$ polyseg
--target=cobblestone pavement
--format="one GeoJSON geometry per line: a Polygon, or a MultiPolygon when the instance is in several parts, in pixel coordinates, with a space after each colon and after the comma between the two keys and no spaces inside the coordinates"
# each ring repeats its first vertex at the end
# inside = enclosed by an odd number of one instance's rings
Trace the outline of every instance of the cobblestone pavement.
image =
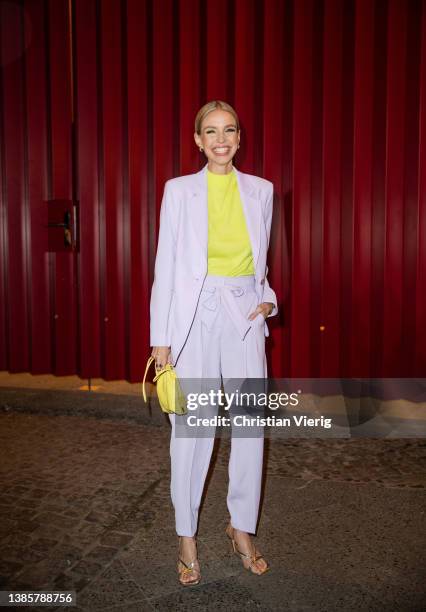
{"type": "Polygon", "coordinates": [[[76,589],[78,610],[144,611],[149,610],[251,610],[330,611],[334,610],[415,611],[424,609],[425,489],[425,440],[265,440],[265,483],[257,543],[271,565],[271,571],[259,578],[244,570],[238,558],[232,555],[224,530],[227,523],[226,495],[229,440],[217,440],[201,514],[198,541],[203,583],[187,589],[178,585],[176,569],[177,542],[169,493],[169,428],[89,417],[15,413],[0,414],[0,513],[0,586],[3,590],[76,589]]]}

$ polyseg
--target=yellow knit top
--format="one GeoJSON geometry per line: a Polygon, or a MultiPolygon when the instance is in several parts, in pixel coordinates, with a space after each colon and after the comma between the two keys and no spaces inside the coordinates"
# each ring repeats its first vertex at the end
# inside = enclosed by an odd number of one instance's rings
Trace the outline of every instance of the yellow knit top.
{"type": "Polygon", "coordinates": [[[207,169],[208,195],[208,274],[224,276],[241,276],[254,274],[253,258],[251,245],[242,204],[238,188],[237,177],[234,169],[229,173],[224,175],[213,173],[207,169]]]}

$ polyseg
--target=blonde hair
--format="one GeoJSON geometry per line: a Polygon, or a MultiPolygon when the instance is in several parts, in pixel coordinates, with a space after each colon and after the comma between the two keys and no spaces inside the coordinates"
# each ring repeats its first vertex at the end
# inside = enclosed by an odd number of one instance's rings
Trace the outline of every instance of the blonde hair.
{"type": "Polygon", "coordinates": [[[236,112],[231,105],[223,101],[219,100],[214,100],[205,104],[198,112],[195,119],[195,131],[199,136],[201,133],[201,126],[203,121],[207,114],[214,110],[219,109],[229,112],[234,118],[237,126],[237,130],[240,131],[240,126],[238,116],[236,112]]]}

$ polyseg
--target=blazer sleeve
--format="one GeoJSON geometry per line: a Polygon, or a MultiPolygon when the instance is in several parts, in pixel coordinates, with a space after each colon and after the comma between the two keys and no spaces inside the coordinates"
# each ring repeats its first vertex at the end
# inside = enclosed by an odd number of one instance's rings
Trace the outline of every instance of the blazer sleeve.
{"type": "Polygon", "coordinates": [[[165,184],[160,213],[160,222],[156,256],[154,270],[154,279],[151,292],[150,309],[150,346],[171,346],[170,333],[168,322],[173,290],[174,278],[176,240],[173,232],[172,205],[172,191],[168,180],[165,184]]]}
{"type": "MultiPolygon", "coordinates": [[[[268,266],[266,266],[265,276],[264,281],[264,286],[263,301],[271,303],[274,305],[272,312],[267,317],[275,316],[278,312],[277,302],[277,298],[274,290],[270,287],[267,276],[268,272],[268,266]]],[[[268,196],[266,204],[265,213],[265,222],[267,234],[268,246],[269,248],[271,226],[273,209],[273,185],[271,182],[271,187],[268,196]]]]}

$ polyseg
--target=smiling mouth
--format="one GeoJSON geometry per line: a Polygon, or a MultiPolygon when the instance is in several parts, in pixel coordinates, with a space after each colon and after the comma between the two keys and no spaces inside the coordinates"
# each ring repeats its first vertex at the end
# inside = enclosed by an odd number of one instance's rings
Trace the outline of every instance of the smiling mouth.
{"type": "Polygon", "coordinates": [[[214,148],[213,151],[215,154],[222,155],[226,154],[230,151],[230,147],[216,147],[218,148],[214,148]]]}

